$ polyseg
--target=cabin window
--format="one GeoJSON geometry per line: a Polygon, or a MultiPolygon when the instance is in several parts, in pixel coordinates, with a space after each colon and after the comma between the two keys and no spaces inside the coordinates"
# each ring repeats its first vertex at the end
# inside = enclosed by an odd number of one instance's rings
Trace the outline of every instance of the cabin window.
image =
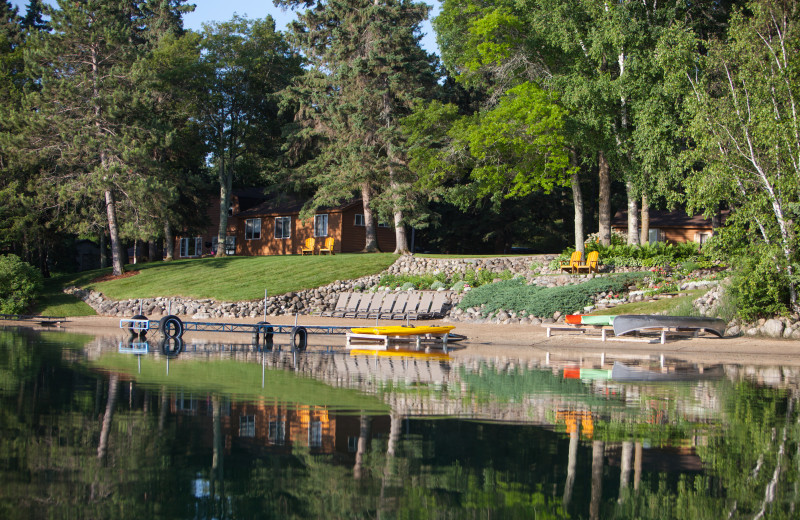
{"type": "Polygon", "coordinates": [[[328,237],[328,214],[321,214],[319,215],[315,215],[314,230],[314,237],[328,237]]]}
{"type": "Polygon", "coordinates": [[[280,445],[284,445],[285,433],[285,418],[279,418],[276,420],[270,420],[268,427],[268,440],[273,444],[280,445]]]}
{"type": "Polygon", "coordinates": [[[291,234],[291,217],[275,217],[275,232],[274,237],[277,239],[285,239],[290,238],[291,234]]]}
{"type": "Polygon", "coordinates": [[[664,236],[663,231],[657,228],[650,228],[649,230],[648,243],[664,242],[664,236]]]}
{"type": "Polygon", "coordinates": [[[712,233],[710,232],[699,232],[695,234],[695,242],[701,245],[705,243],[712,235],[712,233]]]}
{"type": "Polygon", "coordinates": [[[202,237],[188,237],[186,238],[180,238],[180,257],[199,257],[202,253],[202,237]]]}
{"type": "Polygon", "coordinates": [[[317,448],[322,446],[322,425],[321,421],[311,421],[309,425],[309,447],[317,447],[317,448]]]}
{"type": "Polygon", "coordinates": [[[255,437],[255,415],[244,415],[240,416],[239,435],[241,437],[255,437]]]}
{"type": "Polygon", "coordinates": [[[365,226],[364,214],[355,214],[355,220],[354,225],[358,227],[362,227],[365,226]]]}
{"type": "Polygon", "coordinates": [[[257,240],[261,239],[261,219],[247,219],[245,222],[245,240],[257,240]]]}
{"type": "MultiPolygon", "coordinates": [[[[227,235],[224,242],[225,252],[226,255],[235,255],[235,241],[236,237],[233,235],[227,235]]],[[[212,254],[216,254],[218,247],[218,237],[212,237],[212,243],[211,250],[212,254]]]]}
{"type": "Polygon", "coordinates": [[[379,223],[378,226],[380,228],[388,228],[390,227],[388,223],[382,222],[384,223],[379,223]]]}

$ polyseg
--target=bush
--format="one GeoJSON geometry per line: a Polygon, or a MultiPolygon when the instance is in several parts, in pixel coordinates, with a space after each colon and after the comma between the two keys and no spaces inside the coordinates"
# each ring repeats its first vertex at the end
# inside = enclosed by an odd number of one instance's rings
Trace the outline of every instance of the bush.
{"type": "Polygon", "coordinates": [[[596,293],[607,292],[621,293],[626,291],[627,286],[644,278],[645,273],[627,273],[620,275],[594,278],[584,283],[574,285],[546,288],[533,285],[526,285],[522,279],[506,280],[474,289],[464,296],[458,307],[462,309],[484,305],[484,314],[492,314],[501,309],[509,311],[524,312],[539,317],[550,317],[557,311],[565,314],[580,310],[592,302],[592,298],[596,293]]]}
{"type": "Polygon", "coordinates": [[[768,254],[753,254],[737,258],[737,268],[731,280],[730,291],[736,303],[740,317],[747,321],[751,321],[761,317],[768,317],[787,314],[789,309],[789,280],[786,269],[775,262],[775,256],[768,254]]]}
{"type": "Polygon", "coordinates": [[[460,280],[459,280],[452,285],[451,290],[455,291],[458,293],[464,292],[464,291],[467,287],[471,287],[466,281],[460,280]]]}
{"type": "Polygon", "coordinates": [[[42,277],[38,270],[15,255],[2,255],[0,259],[0,314],[17,314],[24,313],[38,296],[43,286],[42,277]]]}
{"type": "Polygon", "coordinates": [[[446,288],[445,284],[437,280],[432,283],[430,287],[431,290],[435,290],[444,289],[446,288]]]}

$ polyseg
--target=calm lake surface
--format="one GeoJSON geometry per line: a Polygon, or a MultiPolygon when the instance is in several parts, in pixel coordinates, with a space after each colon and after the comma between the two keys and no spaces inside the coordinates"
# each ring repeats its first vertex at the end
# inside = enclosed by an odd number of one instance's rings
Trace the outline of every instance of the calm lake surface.
{"type": "Polygon", "coordinates": [[[356,355],[343,351],[262,351],[248,344],[193,343],[160,345],[159,336],[147,342],[69,333],[0,329],[0,518],[226,519],[231,518],[660,518],[799,518],[800,493],[798,371],[797,367],[717,365],[696,366],[676,359],[548,359],[544,361],[496,360],[438,355],[408,357],[356,355]]]}

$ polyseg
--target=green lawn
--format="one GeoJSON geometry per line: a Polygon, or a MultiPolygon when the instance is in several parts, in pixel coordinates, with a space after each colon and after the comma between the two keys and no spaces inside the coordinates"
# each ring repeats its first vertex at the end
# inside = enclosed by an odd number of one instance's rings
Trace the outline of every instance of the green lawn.
{"type": "Polygon", "coordinates": [[[109,298],[116,300],[159,297],[184,297],[196,299],[213,299],[219,301],[240,301],[262,299],[266,289],[269,295],[278,295],[326,285],[337,280],[353,279],[383,271],[396,260],[397,255],[386,253],[374,254],[344,254],[329,256],[275,256],[208,258],[149,263],[126,266],[126,271],[139,271],[137,275],[99,283],[91,282],[100,276],[109,274],[111,269],[105,269],[55,277],[48,283],[42,303],[35,312],[45,315],[72,316],[93,314],[92,310],[81,302],[77,306],[76,299],[61,293],[61,288],[72,285],[99,291],[109,298]]]}

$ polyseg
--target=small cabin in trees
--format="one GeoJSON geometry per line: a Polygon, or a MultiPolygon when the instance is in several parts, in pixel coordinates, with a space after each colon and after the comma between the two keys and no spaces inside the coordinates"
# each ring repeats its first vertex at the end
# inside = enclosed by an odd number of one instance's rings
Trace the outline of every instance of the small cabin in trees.
{"type": "MultiPolygon", "coordinates": [[[[228,255],[254,256],[299,254],[307,238],[315,238],[315,252],[321,247],[327,237],[334,237],[334,254],[362,251],[365,245],[366,233],[362,200],[356,200],[340,206],[317,209],[315,215],[304,221],[299,218],[305,200],[286,194],[266,195],[260,190],[236,190],[231,198],[225,246],[228,255]]],[[[212,254],[216,251],[219,222],[219,196],[209,201],[207,211],[208,219],[211,224],[202,235],[176,237],[176,258],[189,258],[212,254]]],[[[377,244],[381,251],[392,252],[395,248],[395,234],[393,228],[385,224],[377,224],[377,244]]]]}
{"type": "MultiPolygon", "coordinates": [[[[712,219],[707,219],[700,215],[689,216],[682,210],[667,211],[657,210],[649,210],[649,243],[660,242],[674,243],[695,242],[701,245],[712,236],[714,228],[712,224],[712,219]]],[[[617,211],[611,222],[612,230],[624,233],[628,231],[628,210],[617,211]]]]}

